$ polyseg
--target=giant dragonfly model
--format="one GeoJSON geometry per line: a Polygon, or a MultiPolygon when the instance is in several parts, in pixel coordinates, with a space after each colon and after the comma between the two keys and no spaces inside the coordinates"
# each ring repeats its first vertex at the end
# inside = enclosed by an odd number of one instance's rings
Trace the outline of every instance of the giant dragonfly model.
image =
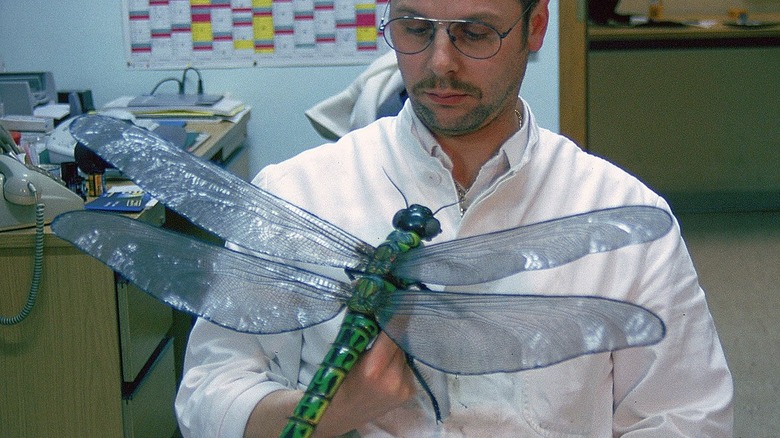
{"type": "MultiPolygon", "coordinates": [[[[663,210],[647,206],[631,206],[596,211],[487,234],[423,246],[420,240],[429,240],[441,231],[430,209],[415,204],[400,210],[393,219],[395,230],[376,248],[321,218],[252,185],[206,161],[197,158],[145,130],[115,119],[99,116],[85,116],[73,121],[70,129],[76,139],[127,175],[161,202],[199,226],[243,249],[235,251],[113,214],[82,211],[61,214],[52,225],[56,234],[111,267],[143,290],[174,307],[239,332],[269,334],[305,329],[336,317],[347,308],[340,331],[281,435],[287,437],[310,437],[348,371],[381,330],[402,348],[414,367],[413,359],[446,373],[469,375],[521,371],[550,365],[582,355],[653,344],[663,339],[665,328],[658,316],[634,304],[591,296],[554,296],[431,291],[426,285],[475,285],[525,271],[554,268],[587,255],[656,240],[671,228],[671,217],[663,210]],[[350,284],[302,269],[302,262],[343,268],[353,280],[350,284]]],[[[432,395],[418,372],[423,387],[432,395]]]]}

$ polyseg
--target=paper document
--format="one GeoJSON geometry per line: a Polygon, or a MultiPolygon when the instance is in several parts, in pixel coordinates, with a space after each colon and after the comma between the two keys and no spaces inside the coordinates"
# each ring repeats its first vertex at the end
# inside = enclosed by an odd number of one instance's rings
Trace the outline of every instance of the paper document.
{"type": "Polygon", "coordinates": [[[70,114],[70,108],[69,104],[55,104],[51,103],[53,104],[49,104],[36,107],[33,110],[33,115],[39,117],[44,117],[59,120],[66,116],[70,114]]]}
{"type": "Polygon", "coordinates": [[[122,96],[108,103],[103,109],[120,109],[128,111],[137,116],[142,117],[161,117],[170,118],[193,117],[212,117],[216,116],[223,117],[232,117],[239,113],[245,109],[245,104],[238,100],[227,97],[224,97],[212,105],[202,105],[172,104],[169,106],[146,106],[130,105],[135,98],[134,96],[122,96]]]}

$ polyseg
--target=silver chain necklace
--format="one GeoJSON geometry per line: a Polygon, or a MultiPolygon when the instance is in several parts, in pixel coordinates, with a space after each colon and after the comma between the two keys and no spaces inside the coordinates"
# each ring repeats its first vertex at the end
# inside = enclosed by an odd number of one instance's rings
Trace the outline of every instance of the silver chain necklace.
{"type": "MultiPolygon", "coordinates": [[[[455,182],[456,192],[457,192],[458,200],[459,210],[461,217],[463,217],[467,209],[465,205],[465,198],[468,190],[462,186],[457,182],[455,182]]],[[[518,120],[519,124],[518,131],[522,126],[522,113],[515,107],[515,114],[518,120]]]]}

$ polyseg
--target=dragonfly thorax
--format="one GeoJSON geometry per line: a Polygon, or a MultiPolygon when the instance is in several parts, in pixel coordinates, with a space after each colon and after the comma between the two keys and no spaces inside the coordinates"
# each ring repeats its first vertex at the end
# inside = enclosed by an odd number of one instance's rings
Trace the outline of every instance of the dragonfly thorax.
{"type": "Polygon", "coordinates": [[[391,283],[377,275],[365,275],[360,277],[353,283],[354,293],[347,303],[348,308],[353,311],[369,315],[373,315],[375,310],[383,305],[387,295],[395,291],[396,287],[391,283]]]}
{"type": "Polygon", "coordinates": [[[440,222],[435,218],[432,211],[427,207],[417,204],[412,204],[411,206],[400,210],[394,215],[392,223],[395,228],[399,230],[416,233],[422,240],[430,240],[441,232],[440,222]]]}

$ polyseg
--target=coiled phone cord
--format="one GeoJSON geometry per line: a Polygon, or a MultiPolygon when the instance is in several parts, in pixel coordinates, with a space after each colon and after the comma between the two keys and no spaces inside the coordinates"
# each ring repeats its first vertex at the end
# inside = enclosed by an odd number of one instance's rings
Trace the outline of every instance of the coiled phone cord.
{"type": "MultiPolygon", "coordinates": [[[[44,205],[39,199],[36,203],[36,228],[34,252],[33,269],[32,280],[26,303],[17,315],[10,317],[0,316],[0,325],[4,325],[9,326],[18,324],[24,320],[30,313],[36,301],[40,285],[43,260],[44,238],[44,227],[45,223],[44,214],[44,205]]],[[[32,183],[28,183],[28,187],[33,194],[37,196],[37,191],[32,183]]]]}

